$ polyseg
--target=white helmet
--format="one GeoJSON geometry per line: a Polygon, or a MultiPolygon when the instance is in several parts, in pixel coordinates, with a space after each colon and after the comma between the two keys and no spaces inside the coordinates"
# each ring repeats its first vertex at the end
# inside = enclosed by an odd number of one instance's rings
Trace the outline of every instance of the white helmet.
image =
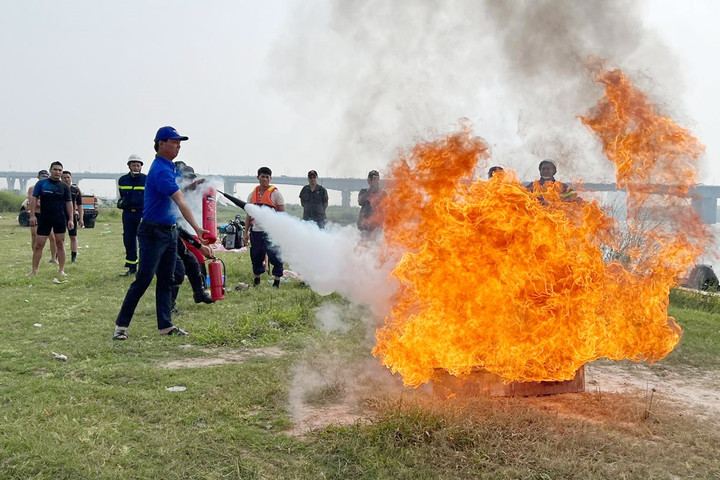
{"type": "Polygon", "coordinates": [[[142,166],[143,164],[142,159],[139,155],[133,154],[129,156],[128,161],[128,165],[133,162],[139,162],[142,166]]]}

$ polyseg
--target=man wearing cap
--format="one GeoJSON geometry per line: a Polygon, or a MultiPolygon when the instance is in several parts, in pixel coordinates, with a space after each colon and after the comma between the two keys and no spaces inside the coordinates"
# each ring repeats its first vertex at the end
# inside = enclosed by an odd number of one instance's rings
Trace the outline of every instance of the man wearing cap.
{"type": "MultiPolygon", "coordinates": [[[[55,236],[53,232],[51,232],[49,237],[50,243],[50,250],[51,254],[50,263],[56,263],[57,254],[55,240],[55,236]]],[[[35,242],[37,233],[37,225],[30,225],[31,237],[31,249],[34,253],[35,242]]],[[[38,172],[37,176],[38,180],[49,178],[50,175],[48,170],[43,169],[38,172]]],[[[33,194],[34,186],[28,187],[27,198],[27,207],[29,210],[29,205],[33,194]]],[[[40,214],[40,200],[37,198],[36,213],[37,218],[40,214]]]]}
{"type": "Polygon", "coordinates": [[[42,179],[35,184],[29,206],[28,211],[30,215],[30,225],[38,228],[33,252],[31,276],[37,274],[42,252],[51,232],[55,234],[54,242],[56,246],[59,275],[66,276],[64,271],[65,257],[64,239],[66,230],[74,228],[73,213],[73,207],[71,201],[71,194],[69,186],[61,180],[63,169],[62,163],[55,161],[50,166],[50,177],[42,179]],[[41,207],[37,208],[40,199],[41,207]],[[39,211],[43,215],[36,215],[39,211]]]}
{"type": "Polygon", "coordinates": [[[141,172],[143,164],[141,157],[134,154],[128,158],[127,166],[130,170],[128,174],[121,176],[118,180],[119,198],[117,204],[118,208],[122,209],[123,235],[123,241],[126,253],[125,266],[128,270],[120,276],[128,276],[136,274],[138,261],[137,250],[137,232],[142,216],[146,180],[147,176],[141,172]]]}
{"type": "MultiPolygon", "coordinates": [[[[527,184],[526,187],[530,192],[541,193],[549,188],[558,188],[559,196],[563,201],[577,201],[577,192],[569,185],[561,182],[557,182],[554,175],[558,172],[555,163],[551,160],[547,159],[540,162],[539,167],[540,179],[536,181],[527,184]]],[[[548,204],[540,193],[538,200],[544,205],[548,204]]]]}
{"type": "MultiPolygon", "coordinates": [[[[244,230],[243,239],[246,245],[250,242],[250,254],[254,277],[254,285],[258,287],[262,275],[266,270],[265,261],[266,255],[272,267],[272,273],[274,278],[273,287],[278,288],[283,274],[283,262],[275,246],[271,245],[266,233],[254,220],[251,216],[247,214],[244,230]]],[[[257,173],[259,184],[248,196],[247,203],[266,206],[281,212],[285,212],[285,205],[283,196],[276,187],[270,184],[272,172],[269,167],[260,167],[257,173]]]]}
{"type": "Polygon", "coordinates": [[[178,232],[176,223],[178,211],[201,239],[206,232],[198,225],[188,204],[178,184],[180,175],[173,161],[179,153],[181,141],[188,140],[188,137],[179,135],[173,127],[167,126],[159,129],[156,134],[154,148],[157,153],[146,179],[142,219],[138,228],[139,258],[137,273],[127,292],[117,318],[113,339],[125,341],[128,337],[128,328],[137,305],[152,281],[153,277],[157,277],[155,298],[158,329],[160,334],[169,336],[188,335],[185,331],[174,325],[171,320],[173,278],[175,271],[178,232]]]}
{"type": "Polygon", "coordinates": [[[380,204],[387,195],[386,191],[380,188],[380,177],[379,172],[375,170],[371,170],[368,174],[367,181],[370,186],[366,189],[361,189],[358,196],[358,204],[362,207],[359,214],[358,227],[366,236],[382,226],[381,212],[379,210],[380,204]]]}
{"type": "Polygon", "coordinates": [[[328,204],[328,195],[327,191],[323,186],[318,184],[317,180],[318,176],[316,170],[310,170],[307,175],[308,181],[308,185],[304,186],[300,192],[299,196],[303,210],[303,220],[310,221],[314,221],[321,229],[325,227],[326,211],[328,204]]]}

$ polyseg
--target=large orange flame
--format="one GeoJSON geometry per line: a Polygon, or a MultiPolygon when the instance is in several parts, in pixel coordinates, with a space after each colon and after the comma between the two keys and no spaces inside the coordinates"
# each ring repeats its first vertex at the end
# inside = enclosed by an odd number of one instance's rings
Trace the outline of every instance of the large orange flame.
{"type": "Polygon", "coordinates": [[[474,180],[476,165],[490,156],[485,141],[472,137],[468,126],[446,138],[420,144],[392,164],[394,182],[384,203],[384,235],[390,251],[405,251],[393,272],[401,286],[394,307],[376,336],[378,341],[373,353],[408,385],[416,386],[431,379],[435,368],[442,368],[454,375],[467,374],[478,366],[498,375],[505,381],[569,380],[583,364],[602,357],[653,362],[666,356],[680,340],[682,330],[667,313],[669,290],[700,252],[705,233],[684,195],[695,182],[694,165],[703,147],[686,131],[658,113],[656,108],[618,71],[600,73],[598,79],[606,85],[606,95],[582,122],[598,135],[608,158],[616,165],[617,183],[628,190],[628,218],[633,221],[652,199],[653,206],[683,208],[681,215],[651,231],[635,231],[643,237],[634,249],[625,250],[623,258],[607,261],[602,250],[617,246],[617,224],[596,202],[565,202],[555,186],[542,192],[543,204],[521,184],[510,169],[487,180],[474,180]]]}

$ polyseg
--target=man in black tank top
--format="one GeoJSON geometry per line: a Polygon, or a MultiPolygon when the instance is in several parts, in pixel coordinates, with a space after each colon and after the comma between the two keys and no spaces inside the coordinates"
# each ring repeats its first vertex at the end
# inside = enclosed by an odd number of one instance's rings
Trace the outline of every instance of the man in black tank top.
{"type": "Polygon", "coordinates": [[[77,258],[78,248],[77,229],[84,227],[82,208],[82,194],[78,186],[72,183],[72,174],[68,171],[63,171],[62,176],[62,181],[70,187],[71,195],[71,202],[73,206],[73,219],[75,223],[74,228],[68,230],[68,234],[70,238],[71,252],[71,262],[75,263],[77,258]]]}

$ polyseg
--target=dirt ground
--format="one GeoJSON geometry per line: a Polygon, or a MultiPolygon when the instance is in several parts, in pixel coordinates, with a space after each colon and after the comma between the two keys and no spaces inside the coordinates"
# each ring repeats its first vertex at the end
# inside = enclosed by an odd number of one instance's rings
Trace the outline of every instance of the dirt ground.
{"type": "Polygon", "coordinates": [[[660,364],[652,366],[646,364],[604,363],[596,362],[585,367],[586,381],[586,391],[615,392],[641,391],[650,392],[654,389],[654,394],[666,401],[677,403],[680,408],[691,410],[695,415],[715,421],[720,425],[720,372],[708,372],[689,368],[677,369],[667,369],[660,364]]]}
{"type": "MultiPolygon", "coordinates": [[[[687,368],[668,368],[659,363],[653,366],[623,362],[600,361],[585,366],[585,391],[591,393],[637,393],[652,394],[657,401],[668,402],[701,418],[720,424],[720,372],[710,372],[687,368]]],[[[357,400],[363,397],[363,385],[348,385],[352,376],[341,379],[334,374],[333,382],[348,384],[347,394],[321,405],[312,405],[300,400],[308,391],[296,395],[291,391],[291,411],[296,426],[288,433],[294,436],[301,436],[310,431],[330,425],[346,425],[367,420],[357,400]]],[[[161,369],[212,367],[225,364],[241,362],[253,357],[279,358],[285,354],[280,348],[270,347],[257,349],[199,349],[204,356],[170,361],[160,364],[161,369]]],[[[383,383],[390,389],[399,389],[399,382],[385,371],[388,377],[383,383]]],[[[432,395],[432,386],[418,390],[419,394],[432,395]]],[[[377,369],[382,374],[384,369],[377,369]]]]}

